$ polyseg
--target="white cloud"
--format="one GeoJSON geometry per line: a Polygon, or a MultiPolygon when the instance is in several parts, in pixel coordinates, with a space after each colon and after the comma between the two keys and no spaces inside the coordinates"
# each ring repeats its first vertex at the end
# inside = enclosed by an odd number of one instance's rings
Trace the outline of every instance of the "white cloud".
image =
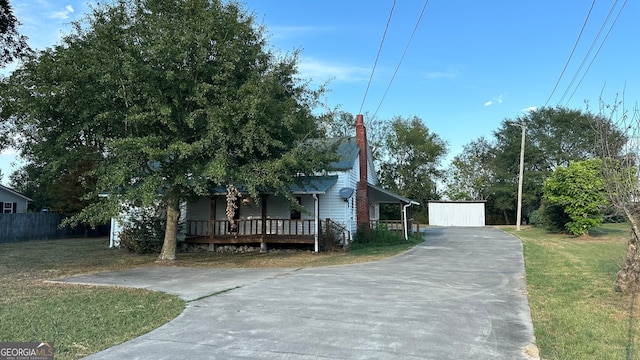
{"type": "Polygon", "coordinates": [[[300,74],[303,78],[311,78],[320,81],[332,80],[348,82],[366,80],[370,71],[368,68],[336,63],[332,63],[306,57],[308,58],[301,58],[298,67],[300,74]]]}
{"type": "Polygon", "coordinates": [[[457,77],[460,75],[460,71],[457,70],[452,68],[449,68],[443,71],[439,71],[427,72],[425,75],[427,79],[436,79],[445,78],[452,79],[457,77]]]}
{"type": "Polygon", "coordinates": [[[528,107],[524,109],[522,109],[523,112],[527,112],[528,113],[533,112],[537,110],[537,106],[532,106],[528,107]]]}
{"type": "Polygon", "coordinates": [[[67,5],[64,9],[64,10],[54,12],[48,17],[55,19],[63,20],[68,19],[70,14],[74,12],[74,8],[70,5],[67,5]]]}
{"type": "Polygon", "coordinates": [[[486,107],[491,106],[495,104],[499,104],[503,103],[503,95],[499,95],[499,96],[492,98],[492,100],[490,100],[484,103],[485,108],[486,107]]]}

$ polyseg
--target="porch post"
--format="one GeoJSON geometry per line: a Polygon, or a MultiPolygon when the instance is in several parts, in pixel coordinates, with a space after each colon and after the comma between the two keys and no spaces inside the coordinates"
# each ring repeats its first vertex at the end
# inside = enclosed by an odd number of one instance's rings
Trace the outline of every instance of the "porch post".
{"type": "Polygon", "coordinates": [[[209,251],[215,251],[214,236],[215,231],[216,209],[216,201],[214,196],[210,200],[210,214],[209,235],[209,251]]]}
{"type": "Polygon", "coordinates": [[[260,253],[266,253],[268,252],[266,240],[266,231],[267,227],[266,223],[267,219],[267,195],[262,195],[261,198],[261,217],[262,221],[261,228],[261,246],[260,253]]]}
{"type": "Polygon", "coordinates": [[[314,220],[315,224],[314,225],[315,229],[314,240],[314,247],[315,253],[319,253],[319,229],[320,225],[319,218],[319,200],[317,194],[313,194],[314,202],[314,213],[315,211],[314,220]]]}

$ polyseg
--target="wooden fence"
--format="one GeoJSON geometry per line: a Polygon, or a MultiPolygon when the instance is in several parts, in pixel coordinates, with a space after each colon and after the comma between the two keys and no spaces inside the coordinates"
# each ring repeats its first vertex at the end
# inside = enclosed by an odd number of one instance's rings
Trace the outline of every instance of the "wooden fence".
{"type": "Polygon", "coordinates": [[[74,228],[67,227],[60,229],[59,225],[64,220],[65,216],[61,214],[51,213],[16,213],[12,214],[0,214],[0,243],[36,240],[46,240],[76,237],[99,236],[104,236],[109,234],[109,225],[100,226],[95,229],[89,229],[81,226],[74,228]]]}

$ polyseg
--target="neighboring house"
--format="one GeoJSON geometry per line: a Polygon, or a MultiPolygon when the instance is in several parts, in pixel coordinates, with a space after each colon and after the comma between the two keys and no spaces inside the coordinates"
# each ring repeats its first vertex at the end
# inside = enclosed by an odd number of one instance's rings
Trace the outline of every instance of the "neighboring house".
{"type": "MultiPolygon", "coordinates": [[[[226,212],[226,193],[222,191],[186,204],[186,227],[185,241],[189,243],[212,244],[237,244],[260,243],[264,251],[268,243],[315,244],[315,250],[319,252],[319,234],[330,232],[336,236],[339,242],[347,244],[359,226],[375,226],[379,224],[380,204],[387,203],[398,204],[398,210],[402,220],[389,222],[389,227],[398,230],[402,230],[405,238],[411,228],[410,206],[420,204],[379,187],[370,148],[367,143],[366,132],[362,116],[358,114],[356,126],[356,137],[336,139],[339,160],[333,163],[327,173],[320,176],[304,176],[299,184],[289,186],[290,190],[305,211],[297,211],[286,199],[270,194],[262,194],[259,200],[248,197],[239,198],[233,224],[228,220],[226,212]]],[[[112,241],[116,244],[119,230],[118,221],[112,221],[112,241]]]]}
{"type": "Polygon", "coordinates": [[[34,201],[28,197],[13,190],[7,187],[0,185],[0,212],[5,214],[10,213],[23,213],[27,212],[28,203],[34,201]]]}

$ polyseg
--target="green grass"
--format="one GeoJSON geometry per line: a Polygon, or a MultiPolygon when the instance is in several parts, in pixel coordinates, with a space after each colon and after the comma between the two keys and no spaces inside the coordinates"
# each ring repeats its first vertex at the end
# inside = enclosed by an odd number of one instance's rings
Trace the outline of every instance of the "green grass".
{"type": "Polygon", "coordinates": [[[56,359],[74,359],[88,355],[148,332],[174,318],[184,310],[184,302],[175,296],[142,290],[53,284],[44,281],[77,274],[120,269],[153,263],[155,256],[132,255],[122,251],[106,249],[107,241],[103,239],[88,239],[84,240],[62,240],[0,244],[0,334],[0,341],[54,341],[56,359]]]}
{"type": "Polygon", "coordinates": [[[636,303],[632,296],[615,291],[615,276],[625,258],[629,227],[625,224],[607,224],[591,232],[590,236],[578,238],[568,235],[550,234],[539,228],[525,228],[518,233],[512,228],[505,228],[523,241],[528,295],[538,348],[543,359],[639,359],[640,353],[635,345],[635,339],[638,335],[636,303]]]}
{"type": "MultiPolygon", "coordinates": [[[[160,326],[174,318],[183,311],[185,303],[176,296],[143,290],[61,284],[55,284],[46,281],[81,274],[94,273],[154,264],[158,255],[137,255],[121,250],[107,249],[107,239],[74,239],[70,240],[40,241],[0,244],[0,341],[35,342],[55,342],[55,359],[77,359],[126,341],[160,326]]],[[[345,253],[280,252],[233,254],[205,253],[180,253],[173,265],[219,268],[308,267],[348,264],[378,260],[392,256],[409,249],[422,240],[382,245],[376,244],[345,253]]]]}

